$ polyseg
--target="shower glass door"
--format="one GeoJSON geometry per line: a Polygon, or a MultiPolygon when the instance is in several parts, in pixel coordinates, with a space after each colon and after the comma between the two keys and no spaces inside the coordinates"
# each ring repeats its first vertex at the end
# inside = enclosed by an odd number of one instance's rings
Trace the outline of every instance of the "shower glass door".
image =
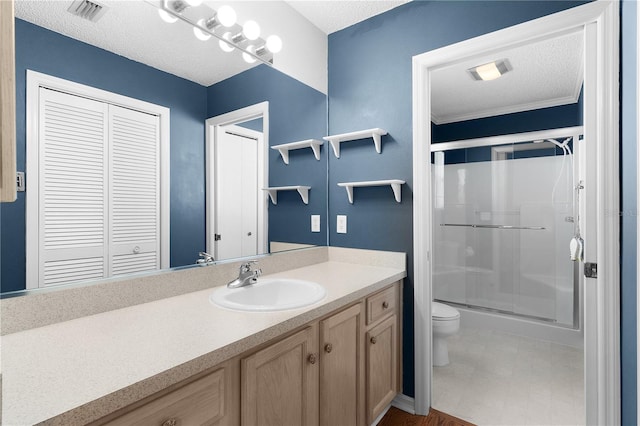
{"type": "MultiPolygon", "coordinates": [[[[453,149],[432,152],[434,208],[433,285],[434,299],[470,307],[485,309],[551,322],[567,327],[575,327],[574,314],[577,304],[577,286],[574,280],[574,264],[569,257],[569,243],[574,234],[574,184],[572,158],[551,142],[536,141],[453,149]]],[[[567,145],[571,150],[573,144],[568,141],[567,145]]]]}

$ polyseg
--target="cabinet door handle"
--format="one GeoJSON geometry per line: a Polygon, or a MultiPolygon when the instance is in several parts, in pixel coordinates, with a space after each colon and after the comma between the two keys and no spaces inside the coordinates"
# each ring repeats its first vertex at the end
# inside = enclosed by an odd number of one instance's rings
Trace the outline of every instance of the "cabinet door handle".
{"type": "Polygon", "coordinates": [[[178,426],[179,422],[178,419],[174,418],[171,418],[163,422],[161,426],[178,426]]]}
{"type": "Polygon", "coordinates": [[[312,353],[308,355],[308,362],[311,364],[315,364],[317,360],[316,354],[312,353]]]}
{"type": "Polygon", "coordinates": [[[332,352],[332,345],[331,343],[327,343],[324,348],[325,352],[330,353],[332,352]]]}
{"type": "Polygon", "coordinates": [[[382,308],[385,309],[387,309],[389,307],[389,303],[386,301],[385,300],[382,304],[382,308]]]}
{"type": "Polygon", "coordinates": [[[377,338],[374,336],[373,335],[370,339],[371,344],[376,344],[377,342],[377,338]]]}

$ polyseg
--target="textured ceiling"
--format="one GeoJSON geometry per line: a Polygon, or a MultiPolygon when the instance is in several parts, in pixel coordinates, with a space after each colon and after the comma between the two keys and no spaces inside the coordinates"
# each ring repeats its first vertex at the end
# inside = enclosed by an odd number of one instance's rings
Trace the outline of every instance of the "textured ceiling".
{"type": "Polygon", "coordinates": [[[477,57],[432,72],[432,120],[437,124],[441,124],[573,103],[577,102],[583,80],[583,32],[579,31],[573,33],[499,52],[493,53],[489,56],[477,57]],[[496,80],[488,81],[474,81],[466,70],[475,66],[504,58],[508,59],[514,69],[496,80]]]}
{"type": "Polygon", "coordinates": [[[67,12],[67,8],[71,5],[72,0],[16,0],[15,7],[17,17],[40,26],[148,65],[206,86],[238,73],[249,68],[239,54],[226,55],[218,48],[217,43],[203,43],[198,41],[185,25],[168,25],[160,20],[153,4],[141,1],[98,0],[109,9],[96,24],[77,17],[67,12]]]}
{"type": "MultiPolygon", "coordinates": [[[[180,23],[169,25],[160,20],[155,9],[160,0],[96,0],[108,8],[103,17],[96,23],[83,20],[66,12],[73,0],[15,0],[16,16],[21,19],[175,75],[208,86],[239,73],[254,65],[247,65],[238,54],[227,54],[221,51],[213,40],[204,43],[196,40],[186,24],[180,23]]],[[[309,22],[325,33],[354,24],[405,2],[403,1],[317,1],[262,2],[254,7],[250,1],[229,0],[225,1],[205,0],[205,4],[189,10],[184,13],[199,12],[207,16],[207,8],[217,9],[223,4],[230,3],[238,12],[238,20],[253,18],[272,33],[286,33],[295,35],[299,28],[299,22],[288,18],[288,12],[299,16],[301,22],[309,22]],[[254,9],[260,9],[267,16],[252,16],[254,9]]],[[[286,52],[294,58],[300,57],[299,52],[286,52]]],[[[296,44],[290,41],[289,47],[296,44]]]]}
{"type": "Polygon", "coordinates": [[[366,0],[353,0],[349,1],[335,0],[309,1],[311,0],[288,0],[287,2],[295,9],[326,34],[330,34],[367,19],[368,18],[382,13],[410,1],[408,0],[378,0],[374,1],[366,0]]]}

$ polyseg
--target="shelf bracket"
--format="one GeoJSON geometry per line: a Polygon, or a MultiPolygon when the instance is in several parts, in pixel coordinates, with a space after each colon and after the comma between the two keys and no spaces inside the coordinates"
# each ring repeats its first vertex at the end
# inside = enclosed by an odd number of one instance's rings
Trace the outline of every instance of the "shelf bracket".
{"type": "Polygon", "coordinates": [[[390,185],[393,191],[394,197],[396,202],[401,203],[401,185],[406,183],[405,181],[396,179],[390,179],[392,180],[368,181],[352,182],[338,183],[338,186],[344,187],[346,189],[348,198],[350,204],[353,204],[353,188],[356,187],[381,186],[390,185]]]}
{"type": "Polygon", "coordinates": [[[370,137],[373,138],[375,148],[377,153],[381,154],[381,136],[388,133],[386,130],[378,128],[371,129],[336,135],[327,136],[323,138],[331,143],[334,154],[336,158],[340,158],[340,144],[343,142],[358,140],[370,137]]]}
{"type": "Polygon", "coordinates": [[[315,139],[305,140],[306,141],[295,142],[272,146],[271,148],[279,152],[285,164],[289,165],[289,151],[295,149],[300,149],[310,147],[313,151],[316,160],[320,161],[320,146],[325,142],[315,139]]]}
{"type": "Polygon", "coordinates": [[[264,191],[267,191],[271,200],[274,205],[277,205],[277,195],[278,191],[297,190],[304,204],[308,204],[310,186],[303,186],[297,185],[299,186],[275,187],[263,188],[264,191]]]}

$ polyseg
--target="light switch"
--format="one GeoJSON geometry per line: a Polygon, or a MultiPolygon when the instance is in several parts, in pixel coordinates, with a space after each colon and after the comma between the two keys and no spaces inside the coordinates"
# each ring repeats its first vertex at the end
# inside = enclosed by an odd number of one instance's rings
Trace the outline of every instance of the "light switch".
{"type": "Polygon", "coordinates": [[[347,216],[345,215],[337,215],[337,223],[336,227],[337,229],[337,233],[341,233],[346,234],[347,232],[347,216]]]}
{"type": "Polygon", "coordinates": [[[311,215],[311,232],[320,232],[321,224],[321,222],[320,215],[311,215]]]}

